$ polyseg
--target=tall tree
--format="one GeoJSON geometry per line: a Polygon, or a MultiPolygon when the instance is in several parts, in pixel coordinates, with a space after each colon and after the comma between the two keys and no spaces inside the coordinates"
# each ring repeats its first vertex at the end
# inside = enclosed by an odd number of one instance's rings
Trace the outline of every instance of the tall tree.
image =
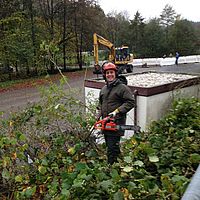
{"type": "Polygon", "coordinates": [[[172,27],[170,28],[169,35],[169,43],[171,48],[170,50],[175,53],[177,51],[182,55],[188,55],[195,54],[197,53],[199,48],[198,45],[198,38],[195,31],[194,26],[193,28],[192,23],[187,20],[178,20],[180,21],[176,21],[172,27]]]}
{"type": "Polygon", "coordinates": [[[160,26],[159,23],[159,19],[158,19],[154,18],[156,19],[151,19],[148,24],[147,23],[144,29],[144,36],[143,41],[144,45],[142,53],[142,57],[161,57],[166,53],[162,50],[164,49],[163,38],[164,35],[163,30],[160,26]]]}
{"type": "Polygon", "coordinates": [[[33,48],[33,57],[32,62],[33,60],[32,64],[35,69],[36,75],[37,73],[37,67],[35,63],[36,57],[36,37],[35,26],[36,28],[35,19],[35,12],[33,6],[33,0],[29,0],[27,1],[28,7],[28,14],[30,19],[31,33],[31,37],[33,48]]]}
{"type": "MultiPolygon", "coordinates": [[[[63,41],[65,40],[66,36],[66,27],[67,21],[66,23],[67,8],[66,10],[67,5],[66,2],[68,1],[64,0],[63,1],[63,41]]],[[[65,41],[63,44],[63,60],[64,66],[64,70],[65,72],[67,68],[66,65],[66,46],[65,41]]]]}
{"type": "Polygon", "coordinates": [[[92,35],[91,31],[89,31],[88,27],[90,27],[93,22],[94,10],[94,8],[96,5],[96,1],[92,0],[80,0],[78,1],[74,0],[72,1],[73,5],[73,16],[72,14],[73,20],[73,30],[75,37],[76,52],[76,56],[79,66],[80,69],[82,69],[83,62],[82,55],[83,50],[85,45],[87,42],[88,37],[86,37],[88,33],[92,35]],[[90,14],[93,13],[93,15],[90,14]]]}
{"type": "Polygon", "coordinates": [[[13,1],[7,0],[0,0],[0,19],[2,19],[10,16],[15,12],[19,11],[21,6],[22,6],[22,0],[11,0],[13,1]]]}
{"type": "Polygon", "coordinates": [[[134,14],[134,19],[132,20],[131,21],[129,34],[132,41],[132,43],[131,48],[135,55],[139,57],[143,56],[142,55],[142,50],[144,45],[143,41],[144,29],[145,26],[144,19],[138,11],[137,11],[135,15],[134,14]]]}
{"type": "Polygon", "coordinates": [[[169,27],[170,25],[174,24],[175,21],[177,17],[176,11],[173,8],[173,7],[168,4],[166,4],[161,14],[160,15],[160,24],[165,27],[169,27]]]}
{"type": "Polygon", "coordinates": [[[55,26],[55,21],[54,19],[56,12],[55,8],[58,2],[55,0],[37,0],[37,2],[39,6],[40,9],[39,12],[42,16],[45,21],[45,24],[50,35],[50,39],[52,40],[54,39],[55,29],[54,24],[55,26]]]}
{"type": "MultiPolygon", "coordinates": [[[[29,73],[29,67],[28,63],[31,59],[32,61],[33,53],[33,47],[31,41],[30,27],[26,16],[23,12],[17,12],[3,20],[2,19],[0,23],[2,23],[5,28],[4,31],[4,36],[5,37],[1,38],[0,55],[2,56],[3,62],[6,65],[12,65],[17,67],[17,62],[22,67],[26,66],[27,72],[28,75],[29,73]]],[[[17,72],[18,68],[16,68],[17,72]]]]}
{"type": "Polygon", "coordinates": [[[125,44],[129,44],[129,35],[127,34],[129,30],[128,29],[130,24],[128,14],[125,12],[121,12],[117,13],[116,11],[111,11],[113,12],[108,13],[107,18],[107,34],[106,34],[109,39],[114,43],[116,47],[125,44]]]}
{"type": "Polygon", "coordinates": [[[164,43],[165,49],[165,54],[168,54],[170,51],[169,40],[169,36],[168,31],[169,33],[169,27],[174,24],[176,19],[180,17],[180,15],[177,15],[175,9],[174,11],[173,7],[168,4],[166,4],[161,14],[160,15],[160,24],[163,28],[165,31],[165,39],[164,43]]]}

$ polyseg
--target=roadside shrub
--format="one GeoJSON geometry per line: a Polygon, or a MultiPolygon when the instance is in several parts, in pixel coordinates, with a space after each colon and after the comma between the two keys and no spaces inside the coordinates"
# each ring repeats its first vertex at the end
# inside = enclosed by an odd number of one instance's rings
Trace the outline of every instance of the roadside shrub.
{"type": "Polygon", "coordinates": [[[198,99],[179,99],[174,102],[172,110],[162,119],[156,122],[153,122],[148,131],[135,135],[122,143],[122,156],[117,163],[112,166],[107,165],[105,154],[105,148],[104,144],[96,144],[93,135],[88,134],[91,126],[95,121],[93,108],[87,108],[88,112],[85,112],[86,107],[81,101],[73,98],[75,91],[69,89],[68,93],[64,92],[62,83],[60,86],[54,85],[48,90],[44,89],[43,92],[44,98],[40,103],[33,105],[22,112],[14,114],[11,119],[6,120],[2,120],[0,128],[0,170],[1,174],[0,178],[1,198],[16,199],[68,199],[75,200],[82,199],[86,200],[97,199],[146,199],[150,200],[173,199],[180,199],[188,184],[200,160],[200,154],[199,150],[200,142],[200,120],[199,116],[200,110],[200,103],[198,99]]]}

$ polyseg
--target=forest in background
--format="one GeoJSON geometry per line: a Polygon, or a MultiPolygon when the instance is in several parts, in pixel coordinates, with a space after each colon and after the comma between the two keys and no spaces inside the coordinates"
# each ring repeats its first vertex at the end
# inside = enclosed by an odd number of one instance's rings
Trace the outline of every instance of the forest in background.
{"type": "Polygon", "coordinates": [[[106,15],[100,6],[97,0],[16,0],[10,1],[1,1],[0,16],[0,81],[37,75],[45,73],[55,73],[55,65],[57,65],[64,71],[69,71],[73,65],[80,70],[91,61],[93,48],[93,33],[96,32],[112,42],[115,46],[128,45],[135,58],[160,57],[164,55],[175,55],[176,51],[180,52],[180,56],[200,54],[200,22],[195,22],[189,21],[181,16],[168,4],[162,10],[159,18],[145,19],[138,11],[134,14],[134,18],[131,20],[125,12],[111,12],[106,15]]]}

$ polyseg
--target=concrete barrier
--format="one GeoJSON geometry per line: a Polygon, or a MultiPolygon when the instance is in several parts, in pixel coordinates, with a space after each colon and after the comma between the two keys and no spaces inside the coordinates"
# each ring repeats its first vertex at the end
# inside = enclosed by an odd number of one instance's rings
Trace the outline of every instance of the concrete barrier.
{"type": "Polygon", "coordinates": [[[170,58],[168,57],[160,59],[160,66],[173,65],[175,64],[175,57],[170,58]]]}
{"type": "Polygon", "coordinates": [[[146,62],[147,66],[153,66],[160,65],[160,63],[158,63],[158,59],[156,58],[145,58],[147,59],[143,59],[142,63],[143,62],[144,65],[146,62]]]}
{"type": "MultiPolygon", "coordinates": [[[[168,57],[164,58],[150,58],[138,59],[134,59],[132,64],[134,65],[132,66],[144,66],[142,65],[147,64],[147,66],[156,66],[160,65],[158,66],[174,65],[175,63],[176,58],[174,57],[168,57]]],[[[178,62],[180,64],[195,63],[199,63],[200,61],[200,55],[193,55],[189,56],[180,56],[178,62]]]]}
{"type": "MultiPolygon", "coordinates": [[[[141,66],[141,67],[145,65],[150,66],[161,66],[174,65],[175,63],[176,58],[174,57],[168,57],[164,58],[149,58],[137,59],[133,59],[132,65],[138,67],[136,66],[141,66]]],[[[189,56],[180,56],[178,62],[180,64],[195,63],[199,63],[200,61],[200,55],[193,55],[189,56]]],[[[101,66],[105,61],[106,60],[104,60],[99,62],[101,66]]]]}
{"type": "Polygon", "coordinates": [[[200,55],[195,56],[197,57],[197,62],[200,62],[200,55]]]}
{"type": "Polygon", "coordinates": [[[134,59],[132,63],[133,66],[142,66],[143,62],[142,60],[144,59],[134,59]]]}
{"type": "Polygon", "coordinates": [[[186,61],[186,57],[184,56],[180,57],[179,56],[178,63],[179,64],[186,64],[187,62],[186,61]]]}
{"type": "MultiPolygon", "coordinates": [[[[187,63],[195,63],[196,61],[196,56],[187,56],[186,58],[186,56],[182,58],[186,59],[184,61],[185,65],[187,63]]],[[[180,62],[179,61],[179,63],[180,63],[180,62]]]]}

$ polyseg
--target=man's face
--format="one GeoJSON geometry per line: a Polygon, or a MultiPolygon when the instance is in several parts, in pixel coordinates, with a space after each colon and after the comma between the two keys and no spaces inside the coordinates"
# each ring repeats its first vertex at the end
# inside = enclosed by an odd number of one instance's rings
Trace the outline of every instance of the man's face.
{"type": "Polygon", "coordinates": [[[106,80],[109,82],[113,82],[111,81],[115,80],[116,76],[116,74],[115,70],[107,70],[105,76],[106,74],[106,80]]]}

